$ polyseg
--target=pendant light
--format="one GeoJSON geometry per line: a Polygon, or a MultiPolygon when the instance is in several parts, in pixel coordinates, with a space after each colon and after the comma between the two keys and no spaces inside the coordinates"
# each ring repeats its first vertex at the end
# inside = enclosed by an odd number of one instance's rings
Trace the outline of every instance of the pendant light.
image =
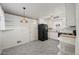
{"type": "Polygon", "coordinates": [[[27,23],[29,21],[25,20],[27,19],[25,15],[26,8],[25,7],[21,8],[23,9],[23,12],[24,16],[23,16],[21,21],[19,22],[23,23],[27,23]]]}

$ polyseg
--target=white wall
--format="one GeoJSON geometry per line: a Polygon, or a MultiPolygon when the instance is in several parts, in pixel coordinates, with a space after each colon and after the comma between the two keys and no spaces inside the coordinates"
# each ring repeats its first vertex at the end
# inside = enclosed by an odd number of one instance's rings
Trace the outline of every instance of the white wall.
{"type": "Polygon", "coordinates": [[[33,24],[32,19],[27,19],[28,23],[20,23],[20,21],[22,18],[22,17],[9,14],[5,14],[5,20],[6,22],[5,26],[6,24],[6,29],[3,33],[4,37],[3,38],[3,49],[15,46],[21,44],[25,44],[23,43],[29,42],[35,40],[37,40],[35,36],[32,35],[36,35],[37,35],[37,29],[34,28],[37,28],[37,21],[36,20],[33,22],[36,22],[35,26],[34,23],[33,24]],[[18,43],[17,45],[17,41],[21,41],[21,43],[18,43]],[[31,29],[35,29],[35,31],[33,30],[31,29]],[[35,33],[36,33],[36,34],[35,34],[35,33]]]}
{"type": "Polygon", "coordinates": [[[39,18],[38,20],[38,24],[47,24],[46,20],[42,18],[39,18]]]}

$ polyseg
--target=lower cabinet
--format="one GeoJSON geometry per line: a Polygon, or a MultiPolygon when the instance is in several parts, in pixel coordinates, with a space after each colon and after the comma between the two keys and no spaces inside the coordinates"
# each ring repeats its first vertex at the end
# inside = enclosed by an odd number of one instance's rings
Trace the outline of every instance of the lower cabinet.
{"type": "Polygon", "coordinates": [[[59,50],[58,55],[75,55],[75,38],[69,37],[65,37],[61,36],[57,39],[59,40],[59,45],[58,46],[59,50]]]}
{"type": "Polygon", "coordinates": [[[0,55],[2,52],[2,32],[0,30],[0,55]]]}
{"type": "Polygon", "coordinates": [[[51,39],[58,40],[58,32],[53,31],[49,31],[48,34],[48,38],[51,39]]]}

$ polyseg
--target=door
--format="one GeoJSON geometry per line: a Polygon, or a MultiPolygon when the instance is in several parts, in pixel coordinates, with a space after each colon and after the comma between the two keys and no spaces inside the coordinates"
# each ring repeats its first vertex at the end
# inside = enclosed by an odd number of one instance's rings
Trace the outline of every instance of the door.
{"type": "Polygon", "coordinates": [[[37,29],[38,31],[37,20],[31,20],[30,23],[29,27],[31,28],[29,28],[30,32],[30,41],[37,40],[38,40],[37,38],[38,36],[38,35],[37,31],[38,33],[37,29]]]}

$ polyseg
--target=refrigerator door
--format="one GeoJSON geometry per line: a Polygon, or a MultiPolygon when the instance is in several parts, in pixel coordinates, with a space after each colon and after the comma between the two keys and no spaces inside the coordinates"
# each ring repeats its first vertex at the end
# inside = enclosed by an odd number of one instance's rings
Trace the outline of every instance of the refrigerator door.
{"type": "Polygon", "coordinates": [[[42,41],[48,40],[48,26],[45,24],[39,24],[38,27],[38,39],[42,41]]]}

